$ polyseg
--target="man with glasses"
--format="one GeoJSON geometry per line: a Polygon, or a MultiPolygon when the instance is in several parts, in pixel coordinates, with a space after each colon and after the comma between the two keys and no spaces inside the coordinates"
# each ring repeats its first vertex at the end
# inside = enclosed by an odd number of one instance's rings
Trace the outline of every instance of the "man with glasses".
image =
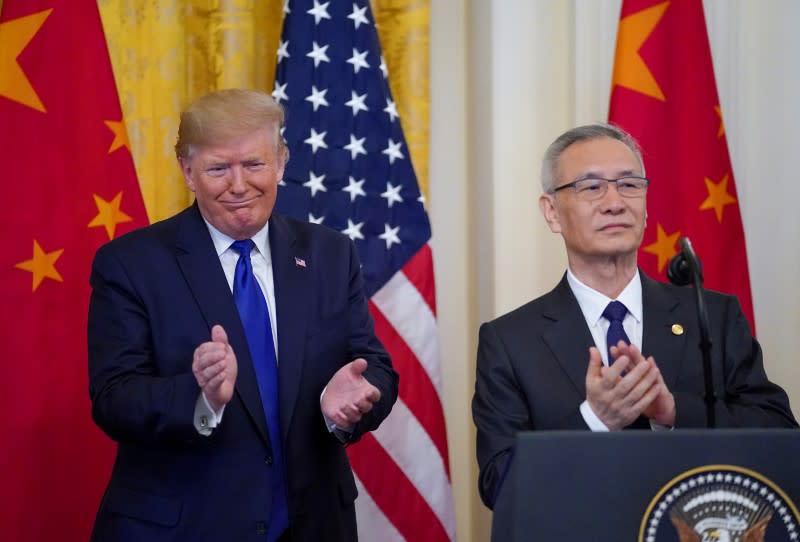
{"type": "MultiPolygon", "coordinates": [[[[484,503],[492,508],[507,467],[516,432],[534,430],[579,429],[605,431],[632,428],[656,430],[705,426],[702,365],[692,290],[655,282],[637,268],[637,251],[642,241],[647,216],[646,197],[649,184],[637,143],[617,126],[598,124],[575,128],[558,137],[546,151],[543,162],[540,208],[552,232],[563,235],[569,267],[555,290],[480,327],[476,388],[472,406],[477,432],[477,454],[480,468],[479,489],[484,503]]],[[[717,399],[716,418],[718,427],[797,427],[785,392],[766,378],[759,343],[754,339],[736,297],[706,291],[713,345],[712,355],[717,399]]]]}

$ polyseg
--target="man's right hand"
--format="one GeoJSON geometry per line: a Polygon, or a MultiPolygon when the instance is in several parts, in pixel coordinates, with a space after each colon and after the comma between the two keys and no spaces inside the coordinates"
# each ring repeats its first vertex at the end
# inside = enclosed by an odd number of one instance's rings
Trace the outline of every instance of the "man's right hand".
{"type": "Polygon", "coordinates": [[[231,400],[238,371],[236,356],[228,342],[227,334],[222,326],[214,325],[211,331],[211,341],[203,343],[194,350],[192,369],[198,384],[213,410],[217,412],[231,400]]]}
{"type": "Polygon", "coordinates": [[[619,347],[612,347],[612,355],[617,355],[615,361],[608,367],[603,365],[600,353],[595,347],[591,347],[589,352],[590,356],[586,377],[587,401],[594,414],[611,430],[619,430],[635,421],[658,396],[661,391],[659,371],[652,358],[644,359],[635,347],[627,350],[627,354],[620,355],[619,347]]]}

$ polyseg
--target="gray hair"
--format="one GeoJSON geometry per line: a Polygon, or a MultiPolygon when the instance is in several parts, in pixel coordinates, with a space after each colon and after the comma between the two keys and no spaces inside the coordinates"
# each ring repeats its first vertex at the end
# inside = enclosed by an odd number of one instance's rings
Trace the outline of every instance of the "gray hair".
{"type": "Polygon", "coordinates": [[[559,158],[568,147],[579,142],[603,138],[611,138],[622,142],[635,154],[644,175],[644,165],[639,145],[632,136],[620,128],[612,124],[598,123],[576,127],[569,130],[558,137],[547,149],[543,158],[541,180],[544,193],[551,193],[556,186],[557,180],[557,167],[559,158]]]}

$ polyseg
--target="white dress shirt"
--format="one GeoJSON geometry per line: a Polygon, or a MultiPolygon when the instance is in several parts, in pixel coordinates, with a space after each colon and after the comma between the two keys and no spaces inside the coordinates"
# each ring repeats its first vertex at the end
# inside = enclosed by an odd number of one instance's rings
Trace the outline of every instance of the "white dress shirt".
{"type": "MultiPolygon", "coordinates": [[[[268,309],[276,357],[278,360],[277,325],[275,299],[271,257],[268,236],[269,223],[268,223],[252,237],[255,246],[250,256],[254,275],[265,297],[268,309]]],[[[232,249],[231,245],[235,240],[221,232],[207,221],[207,226],[231,291],[232,293],[236,265],[240,256],[237,250],[232,249]]],[[[209,404],[205,394],[201,392],[195,405],[194,418],[194,424],[199,433],[205,436],[210,435],[213,429],[221,422],[224,409],[224,404],[219,411],[214,411],[209,404]]]]}
{"type": "MultiPolygon", "coordinates": [[[[600,352],[604,364],[608,365],[607,333],[610,323],[602,314],[608,304],[614,300],[584,284],[568,268],[567,275],[567,280],[570,287],[577,300],[596,346],[600,352]]],[[[637,269],[636,273],[616,299],[625,305],[628,311],[623,320],[623,327],[630,341],[640,349],[642,345],[643,326],[642,290],[640,277],[637,269]]],[[[608,427],[598,418],[585,399],[580,407],[581,414],[592,431],[609,431],[608,427]]]]}
{"type": "MultiPolygon", "coordinates": [[[[265,297],[268,309],[277,364],[279,358],[278,351],[276,306],[272,264],[268,233],[269,229],[269,222],[251,238],[255,245],[250,255],[254,275],[265,297]]],[[[232,293],[236,266],[240,256],[239,252],[230,247],[235,240],[221,232],[207,221],[207,226],[229,286],[232,293]]],[[[219,411],[213,411],[205,395],[202,391],[196,402],[194,414],[194,426],[201,435],[209,436],[214,428],[221,422],[225,406],[221,407],[219,411]]],[[[334,433],[339,440],[345,443],[348,439],[346,433],[352,432],[353,426],[340,428],[323,415],[324,420],[329,431],[334,433]]],[[[320,402],[325,392],[324,388],[320,398],[320,402]]]]}

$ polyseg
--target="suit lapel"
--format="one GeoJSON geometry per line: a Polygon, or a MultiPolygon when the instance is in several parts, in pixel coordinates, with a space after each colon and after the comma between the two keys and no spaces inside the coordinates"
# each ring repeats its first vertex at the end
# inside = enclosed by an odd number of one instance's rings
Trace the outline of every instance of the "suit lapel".
{"type": "Polygon", "coordinates": [[[585,379],[589,356],[588,350],[594,343],[580,307],[569,286],[565,274],[560,282],[552,292],[548,295],[547,304],[543,311],[543,316],[553,322],[551,327],[544,333],[543,338],[548,347],[572,382],[581,397],[586,397],[585,379]]]}
{"type": "Polygon", "coordinates": [[[176,255],[178,263],[208,325],[210,334],[211,327],[216,324],[222,325],[228,336],[229,342],[237,356],[238,372],[235,389],[264,441],[269,442],[265,419],[252,362],[243,327],[223,270],[206,225],[201,216],[196,204],[183,213],[176,239],[176,255]]]}
{"type": "Polygon", "coordinates": [[[642,286],[642,300],[644,313],[642,351],[645,356],[653,355],[668,388],[673,388],[680,373],[681,364],[685,357],[687,332],[691,322],[687,320],[686,311],[681,309],[680,300],[670,292],[666,286],[658,283],[646,276],[640,271],[642,286]],[[675,324],[680,325],[683,331],[679,335],[677,330],[672,330],[675,324]]]}
{"type": "Polygon", "coordinates": [[[312,306],[312,268],[317,262],[311,260],[308,246],[298,241],[295,230],[284,217],[273,215],[270,220],[269,235],[275,294],[278,346],[278,370],[280,397],[280,412],[282,436],[286,440],[296,402],[303,370],[306,331],[308,324],[308,316],[312,306]]]}

